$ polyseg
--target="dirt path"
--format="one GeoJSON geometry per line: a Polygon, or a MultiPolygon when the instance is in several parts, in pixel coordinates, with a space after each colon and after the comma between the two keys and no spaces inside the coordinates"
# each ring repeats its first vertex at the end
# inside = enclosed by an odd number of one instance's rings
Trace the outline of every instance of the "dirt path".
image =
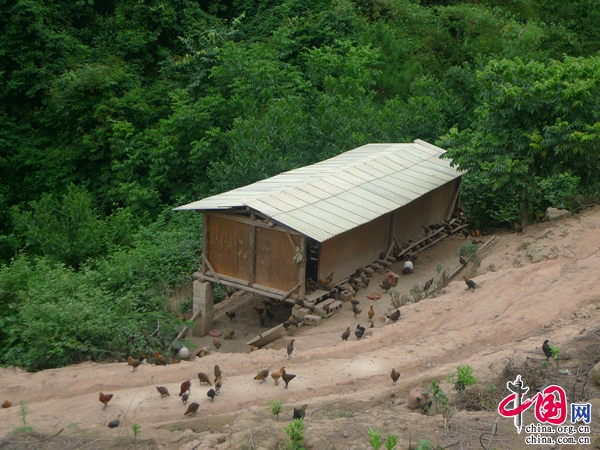
{"type": "MultiPolygon", "coordinates": [[[[521,361],[535,353],[542,357],[541,344],[545,338],[565,352],[580,331],[600,328],[600,207],[561,221],[528,227],[523,235],[509,234],[498,236],[484,255],[475,280],[480,287],[472,293],[459,277],[449,284],[442,295],[402,307],[402,318],[395,324],[385,325],[384,315],[390,308],[389,294],[374,302],[365,298],[369,292],[378,292],[383,273],[376,274],[369,288],[358,293],[364,311],[358,320],[354,318],[349,305],[317,327],[293,328],[270,348],[248,353],[245,342],[259,331],[254,306],[261,306],[259,296],[237,296],[218,308],[214,325],[224,331],[236,329],[237,339],[225,342],[220,351],[199,359],[165,367],[143,365],[133,374],[126,363],[104,364],[88,363],[31,374],[17,369],[0,369],[0,402],[7,398],[17,405],[21,399],[29,406],[28,422],[39,432],[51,433],[75,423],[79,429],[68,432],[105,436],[126,435],[126,428],[110,430],[105,425],[121,412],[124,426],[140,423],[143,438],[153,438],[170,448],[241,448],[256,431],[255,447],[275,448],[282,440],[293,407],[308,403],[307,440],[314,449],[366,448],[366,431],[370,425],[400,436],[401,448],[407,448],[409,439],[425,438],[448,445],[453,442],[440,415],[428,417],[409,411],[403,403],[409,390],[418,384],[428,388],[432,379],[440,379],[443,390],[450,395],[452,387],[445,381],[458,365],[470,365],[479,382],[492,383],[506,356],[521,361]],[[197,372],[212,374],[215,363],[223,370],[223,390],[212,404],[206,395],[207,387],[198,385],[197,372]],[[252,377],[263,368],[275,370],[282,366],[297,376],[286,390],[270,381],[261,384],[252,377]],[[201,404],[197,419],[184,419],[185,408],[177,395],[180,383],[192,379],[191,399],[201,404]],[[367,325],[366,311],[372,303],[376,310],[374,326],[360,342],[353,336],[345,343],[339,336],[348,326],[367,325]],[[543,248],[551,249],[552,257],[532,265],[519,243],[531,237],[543,248]],[[279,423],[269,415],[266,404],[275,399],[283,399],[284,411],[279,423]],[[114,397],[105,411],[98,400],[98,391],[114,393],[114,397]],[[288,359],[284,348],[291,337],[296,340],[292,359],[288,359]],[[403,375],[393,388],[389,374],[393,366],[403,375]],[[154,386],[167,386],[172,396],[162,399],[154,386]],[[231,322],[224,315],[225,308],[236,311],[238,321],[231,322]],[[220,435],[224,442],[217,444],[220,435]]],[[[435,268],[439,262],[453,270],[459,265],[455,253],[465,240],[454,236],[434,248],[425,251],[415,265],[415,274],[401,277],[397,289],[406,294],[413,285],[437,276],[435,268]]],[[[457,412],[455,420],[473,421],[473,429],[489,427],[498,414],[457,412]]],[[[504,435],[497,448],[525,448],[508,419],[501,419],[504,435]]],[[[17,407],[0,410],[0,434],[6,433],[21,425],[17,407]]],[[[479,448],[475,437],[465,435],[465,448],[479,448]]],[[[200,346],[209,344],[209,337],[196,340],[200,346]]]]}

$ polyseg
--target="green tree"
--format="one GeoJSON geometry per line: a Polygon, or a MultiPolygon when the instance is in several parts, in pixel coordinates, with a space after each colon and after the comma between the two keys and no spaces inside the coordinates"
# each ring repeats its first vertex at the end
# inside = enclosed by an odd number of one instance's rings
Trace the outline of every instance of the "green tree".
{"type": "Polygon", "coordinates": [[[600,162],[600,111],[595,105],[600,104],[600,57],[576,58],[565,57],[562,61],[551,61],[546,64],[534,61],[526,63],[519,59],[492,61],[477,73],[480,91],[478,97],[481,104],[476,110],[472,129],[459,130],[455,128],[441,138],[438,144],[447,149],[446,157],[453,159],[452,164],[490,181],[493,190],[519,196],[522,206],[522,221],[527,224],[530,203],[539,193],[539,181],[561,173],[569,173],[580,178],[583,186],[596,182],[595,175],[600,162]]]}

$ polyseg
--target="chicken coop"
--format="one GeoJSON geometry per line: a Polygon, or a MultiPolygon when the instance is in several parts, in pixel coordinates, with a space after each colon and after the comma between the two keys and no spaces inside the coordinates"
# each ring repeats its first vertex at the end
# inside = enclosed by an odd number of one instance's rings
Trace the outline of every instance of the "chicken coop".
{"type": "Polygon", "coordinates": [[[450,166],[449,160],[439,159],[445,150],[420,140],[410,143],[368,144],[315,164],[289,171],[255,183],[179,207],[174,210],[194,210],[203,214],[203,228],[202,263],[196,276],[195,301],[204,313],[198,334],[203,336],[212,325],[212,294],[214,282],[281,300],[305,299],[307,279],[318,280],[333,275],[333,283],[348,277],[359,267],[365,266],[422,231],[422,226],[450,219],[459,201],[461,174],[450,166]]]}

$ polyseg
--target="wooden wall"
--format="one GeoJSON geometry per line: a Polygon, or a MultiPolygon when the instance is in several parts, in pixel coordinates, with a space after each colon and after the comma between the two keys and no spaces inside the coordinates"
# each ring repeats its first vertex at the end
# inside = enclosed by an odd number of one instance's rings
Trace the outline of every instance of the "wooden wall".
{"type": "Polygon", "coordinates": [[[373,262],[378,258],[380,252],[387,251],[390,226],[390,214],[385,215],[363,225],[338,235],[322,243],[319,270],[319,278],[324,278],[335,270],[334,281],[339,280],[353,273],[357,268],[373,262]]]}
{"type": "Polygon", "coordinates": [[[250,225],[243,223],[225,219],[208,214],[207,217],[209,230],[207,243],[208,249],[205,249],[205,254],[208,260],[217,273],[247,281],[249,280],[250,236],[250,225]]]}
{"type": "MultiPolygon", "coordinates": [[[[256,247],[257,251],[256,260],[255,284],[275,288],[286,292],[293,288],[299,281],[299,267],[293,264],[293,259],[295,252],[286,233],[266,228],[258,228],[256,231],[256,247]]],[[[296,246],[300,247],[300,236],[291,236],[296,246]]]]}

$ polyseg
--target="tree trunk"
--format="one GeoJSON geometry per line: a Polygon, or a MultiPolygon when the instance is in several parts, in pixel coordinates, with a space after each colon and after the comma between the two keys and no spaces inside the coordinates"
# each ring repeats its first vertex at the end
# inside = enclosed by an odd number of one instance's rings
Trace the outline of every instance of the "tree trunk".
{"type": "Polygon", "coordinates": [[[522,227],[526,227],[529,223],[529,202],[528,198],[526,194],[524,194],[523,199],[522,208],[521,221],[521,225],[522,227]]]}

